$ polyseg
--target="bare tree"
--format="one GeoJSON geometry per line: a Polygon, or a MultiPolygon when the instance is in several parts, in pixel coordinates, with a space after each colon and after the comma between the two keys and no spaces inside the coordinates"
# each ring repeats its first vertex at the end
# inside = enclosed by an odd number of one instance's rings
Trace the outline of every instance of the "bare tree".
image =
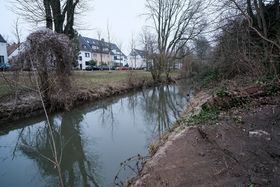
{"type": "Polygon", "coordinates": [[[210,44],[210,43],[207,38],[203,36],[199,36],[198,38],[194,40],[195,49],[196,55],[199,59],[200,60],[202,61],[206,59],[210,52],[211,47],[210,44]]]}
{"type": "MultiPolygon", "coordinates": [[[[108,56],[111,57],[112,50],[111,35],[109,26],[109,22],[107,22],[107,35],[108,47],[107,45],[108,49],[108,56]]],[[[110,71],[112,64],[113,66],[112,62],[112,58],[110,58],[108,63],[109,67],[109,71],[110,71]]]]}
{"type": "Polygon", "coordinates": [[[63,33],[67,35],[70,39],[74,38],[75,34],[73,27],[74,25],[74,18],[77,11],[77,7],[80,8],[82,7],[82,3],[85,3],[85,0],[35,0],[37,1],[31,0],[13,0],[13,8],[16,13],[21,16],[25,18],[25,20],[29,22],[37,25],[41,23],[45,23],[46,27],[59,33],[63,33]]]}
{"type": "Polygon", "coordinates": [[[248,32],[252,41],[258,46],[263,49],[263,62],[268,69],[270,73],[274,73],[275,74],[280,73],[280,67],[278,61],[280,54],[280,39],[279,34],[280,24],[279,26],[280,13],[279,0],[270,1],[260,0],[246,0],[248,1],[229,0],[228,3],[231,8],[237,10],[238,14],[243,17],[243,23],[247,22],[248,32]]]}
{"type": "Polygon", "coordinates": [[[116,44],[120,51],[119,54],[119,59],[120,67],[122,63],[122,59],[124,59],[124,57],[122,53],[122,49],[123,43],[121,41],[117,41],[119,42],[116,42],[116,44]]]}
{"type": "Polygon", "coordinates": [[[134,38],[134,34],[132,34],[130,43],[130,47],[131,51],[130,56],[133,58],[131,59],[130,59],[132,63],[132,66],[135,66],[132,68],[136,68],[137,64],[136,65],[137,61],[137,54],[135,48],[136,50],[136,42],[134,38]]]}
{"type": "Polygon", "coordinates": [[[158,74],[153,78],[160,79],[161,73],[163,71],[165,72],[167,79],[169,79],[170,65],[174,60],[178,58],[182,58],[181,53],[179,56],[179,51],[192,40],[196,38],[206,27],[206,22],[204,19],[204,14],[203,10],[206,8],[207,4],[205,1],[200,0],[196,1],[186,0],[146,0],[147,16],[152,19],[153,24],[153,28],[157,36],[157,44],[158,60],[153,64],[157,64],[158,74]]]}
{"type": "Polygon", "coordinates": [[[99,44],[98,42],[98,51],[100,55],[101,65],[103,64],[103,60],[104,46],[104,41],[101,36],[102,34],[101,30],[97,30],[97,34],[99,42],[98,40],[99,44]]]}
{"type": "Polygon", "coordinates": [[[155,77],[158,73],[157,74],[158,68],[156,68],[156,58],[155,60],[156,54],[156,45],[157,41],[156,40],[156,36],[153,34],[151,32],[148,28],[143,28],[142,32],[140,36],[140,40],[143,46],[143,50],[145,55],[145,58],[147,69],[151,70],[152,76],[155,80],[155,77]]]}
{"type": "MultiPolygon", "coordinates": [[[[22,32],[19,25],[19,18],[17,18],[14,24],[14,29],[13,33],[16,39],[17,45],[20,45],[21,42],[22,32]]],[[[18,49],[19,51],[19,48],[18,49]]]]}

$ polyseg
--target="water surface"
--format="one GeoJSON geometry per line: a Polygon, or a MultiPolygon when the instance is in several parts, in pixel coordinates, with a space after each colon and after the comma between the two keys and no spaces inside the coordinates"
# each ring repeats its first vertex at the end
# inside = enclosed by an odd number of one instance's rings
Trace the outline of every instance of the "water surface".
{"type": "MultiPolygon", "coordinates": [[[[133,93],[119,97],[109,98],[103,101],[77,108],[69,112],[61,113],[51,116],[50,120],[53,127],[54,137],[61,163],[62,174],[65,186],[114,186],[114,178],[120,167],[120,163],[128,158],[138,154],[144,155],[148,154],[148,145],[154,140],[161,137],[162,133],[169,129],[174,121],[178,118],[180,113],[185,105],[188,101],[190,90],[184,83],[180,85],[161,86],[133,93]]],[[[0,180],[1,186],[9,187],[36,186],[59,186],[59,181],[57,170],[54,166],[47,158],[52,158],[53,152],[49,130],[44,116],[12,124],[13,129],[0,130],[0,180]]],[[[128,169],[121,172],[119,177],[123,180],[130,176],[134,173],[128,169]]]]}

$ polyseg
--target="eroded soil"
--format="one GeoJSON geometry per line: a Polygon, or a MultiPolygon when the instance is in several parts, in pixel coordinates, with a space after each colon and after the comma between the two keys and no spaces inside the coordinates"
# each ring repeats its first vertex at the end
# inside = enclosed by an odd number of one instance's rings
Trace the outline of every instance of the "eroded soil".
{"type": "Polygon", "coordinates": [[[255,186],[280,186],[280,100],[278,95],[274,97],[262,98],[263,101],[258,101],[247,108],[235,108],[222,114],[218,122],[214,124],[204,124],[192,127],[187,127],[182,131],[169,139],[146,164],[143,169],[140,176],[135,180],[131,186],[145,186],[149,187],[164,186],[255,186]]]}

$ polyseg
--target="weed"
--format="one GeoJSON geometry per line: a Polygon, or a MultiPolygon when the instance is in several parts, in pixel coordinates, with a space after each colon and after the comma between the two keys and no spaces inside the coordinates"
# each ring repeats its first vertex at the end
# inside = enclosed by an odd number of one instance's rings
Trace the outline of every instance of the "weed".
{"type": "Polygon", "coordinates": [[[211,69],[205,72],[201,75],[202,79],[203,85],[206,85],[214,81],[217,81],[219,78],[219,73],[217,69],[211,69]]]}
{"type": "Polygon", "coordinates": [[[199,114],[192,116],[188,119],[188,122],[194,124],[192,123],[197,124],[202,123],[204,122],[217,120],[220,113],[220,110],[216,107],[203,107],[199,114]]]}
{"type": "Polygon", "coordinates": [[[152,143],[154,144],[150,144],[148,148],[150,156],[151,155],[152,156],[156,153],[158,149],[160,144],[158,143],[152,143]]]}
{"type": "Polygon", "coordinates": [[[230,96],[230,95],[226,88],[224,87],[223,87],[219,88],[219,89],[216,93],[217,96],[222,97],[230,96]]]}
{"type": "Polygon", "coordinates": [[[244,124],[244,122],[241,116],[233,116],[233,120],[237,123],[242,124],[244,124]]]}
{"type": "Polygon", "coordinates": [[[249,184],[248,187],[254,187],[254,185],[253,184],[249,184]]]}
{"type": "Polygon", "coordinates": [[[269,76],[264,76],[260,78],[257,80],[256,79],[256,84],[258,84],[264,86],[276,83],[279,79],[279,77],[275,75],[267,75],[269,76]]]}
{"type": "Polygon", "coordinates": [[[265,87],[266,89],[267,94],[270,95],[276,95],[279,91],[280,93],[280,86],[278,82],[279,81],[279,77],[275,75],[271,75],[269,76],[265,76],[257,80],[256,83],[260,85],[265,87]]]}

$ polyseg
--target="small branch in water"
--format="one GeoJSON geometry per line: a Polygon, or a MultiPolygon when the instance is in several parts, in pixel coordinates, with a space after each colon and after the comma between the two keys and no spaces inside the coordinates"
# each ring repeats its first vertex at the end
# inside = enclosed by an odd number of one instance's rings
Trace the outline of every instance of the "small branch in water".
{"type": "Polygon", "coordinates": [[[129,158],[121,163],[120,162],[120,167],[114,179],[114,184],[117,186],[124,186],[124,181],[121,180],[119,176],[121,173],[121,171],[126,170],[124,169],[128,168],[132,171],[137,175],[139,175],[146,161],[149,157],[150,156],[142,156],[139,154],[129,158]],[[133,162],[136,161],[134,168],[131,163],[132,162],[133,162]]]}

